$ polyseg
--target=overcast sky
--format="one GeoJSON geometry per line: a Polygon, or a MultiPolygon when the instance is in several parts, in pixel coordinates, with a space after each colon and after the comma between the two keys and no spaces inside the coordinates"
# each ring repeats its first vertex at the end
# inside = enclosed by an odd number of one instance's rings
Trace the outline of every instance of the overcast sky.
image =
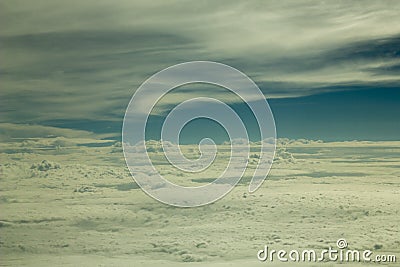
{"type": "MultiPolygon", "coordinates": [[[[371,90],[383,88],[382,93],[388,95],[379,100],[379,109],[389,105],[390,113],[383,113],[389,128],[382,129],[388,132],[392,139],[398,123],[391,117],[399,104],[399,95],[390,90],[398,90],[400,86],[400,1],[235,1],[125,1],[57,1],[53,0],[31,1],[9,1],[0,1],[0,113],[0,122],[49,124],[67,121],[76,126],[79,121],[96,121],[121,123],[126,106],[137,87],[151,75],[164,68],[184,61],[203,60],[216,61],[230,65],[244,72],[255,81],[268,99],[272,99],[271,106],[283,120],[276,124],[285,125],[291,123],[288,114],[290,108],[281,108],[289,98],[303,99],[316,94],[356,91],[363,96],[371,95],[371,90]]],[[[283,127],[282,134],[295,137],[296,128],[283,127]]],[[[369,110],[368,97],[362,107],[369,110]]],[[[301,101],[291,103],[296,109],[301,101]]],[[[315,107],[313,114],[321,107],[315,107]]]]}

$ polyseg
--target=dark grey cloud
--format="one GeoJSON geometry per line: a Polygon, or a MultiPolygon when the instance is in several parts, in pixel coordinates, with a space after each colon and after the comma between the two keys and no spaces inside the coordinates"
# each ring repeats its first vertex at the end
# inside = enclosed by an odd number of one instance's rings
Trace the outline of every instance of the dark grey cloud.
{"type": "Polygon", "coordinates": [[[97,117],[101,116],[110,119],[115,119],[116,113],[120,113],[129,100],[131,94],[140,82],[159,68],[167,67],[172,62],[180,63],[175,56],[177,50],[182,51],[196,48],[189,39],[176,35],[156,32],[146,33],[130,31],[126,32],[98,31],[44,33],[13,36],[3,36],[0,40],[0,47],[4,48],[3,53],[5,59],[1,73],[4,87],[0,94],[2,98],[7,100],[7,104],[0,106],[0,111],[6,115],[2,119],[23,122],[63,118],[97,117]]]}
{"type": "Polygon", "coordinates": [[[373,68],[369,68],[365,70],[368,71],[375,75],[395,75],[400,76],[400,63],[396,64],[390,64],[379,67],[373,68]]]}
{"type": "Polygon", "coordinates": [[[387,37],[361,41],[349,44],[338,48],[330,52],[329,55],[330,58],[344,61],[347,60],[367,60],[392,59],[396,59],[400,58],[400,35],[395,36],[391,36],[387,37]]]}

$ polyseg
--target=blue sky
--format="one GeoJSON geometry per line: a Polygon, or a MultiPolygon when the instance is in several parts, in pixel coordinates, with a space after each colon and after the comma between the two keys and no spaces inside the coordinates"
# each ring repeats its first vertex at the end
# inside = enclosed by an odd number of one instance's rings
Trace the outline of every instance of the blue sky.
{"type": "MultiPolygon", "coordinates": [[[[398,140],[400,107],[399,89],[400,85],[400,3],[396,1],[294,1],[208,2],[154,1],[150,3],[133,1],[18,1],[0,1],[0,123],[44,125],[86,130],[109,134],[119,139],[125,109],[136,88],[151,75],[166,67],[187,61],[208,60],[228,64],[242,71],[255,81],[267,98],[274,113],[278,137],[301,138],[329,140],[398,140]]],[[[165,108],[161,107],[159,116],[169,107],[178,103],[180,97],[172,97],[165,101],[165,108]]],[[[196,88],[184,93],[196,97],[196,88]]],[[[239,107],[241,103],[230,103],[239,107]]]]}

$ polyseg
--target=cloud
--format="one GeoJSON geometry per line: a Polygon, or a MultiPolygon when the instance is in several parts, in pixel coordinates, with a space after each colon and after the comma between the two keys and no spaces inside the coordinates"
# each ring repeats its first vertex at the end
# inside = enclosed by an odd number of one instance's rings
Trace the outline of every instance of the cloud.
{"type": "MultiPolygon", "coordinates": [[[[400,20],[398,14],[400,3],[391,1],[353,2],[332,2],[298,1],[280,3],[275,1],[237,2],[226,1],[190,3],[178,1],[167,2],[103,1],[45,1],[6,1],[0,3],[0,42],[1,74],[0,109],[2,122],[36,122],[63,119],[121,120],[128,102],[136,88],[152,74],[170,65],[193,60],[210,60],[230,64],[250,76],[260,87],[267,98],[294,97],[329,91],[345,90],[351,87],[398,86],[400,20]]],[[[180,99],[170,98],[168,105],[180,99]]],[[[187,92],[197,97],[195,89],[187,92]]]]}
{"type": "Polygon", "coordinates": [[[0,140],[3,142],[8,142],[17,140],[22,140],[46,138],[51,138],[51,140],[64,140],[61,138],[78,139],[86,140],[88,139],[93,140],[106,137],[107,136],[97,135],[88,131],[67,129],[45,126],[38,125],[20,124],[4,123],[0,123],[0,140]]]}

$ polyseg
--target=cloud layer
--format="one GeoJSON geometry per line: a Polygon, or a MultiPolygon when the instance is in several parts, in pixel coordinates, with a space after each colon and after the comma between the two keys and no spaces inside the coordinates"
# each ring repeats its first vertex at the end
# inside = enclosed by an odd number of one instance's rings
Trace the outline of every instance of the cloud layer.
{"type": "Polygon", "coordinates": [[[152,74],[173,64],[194,60],[207,60],[223,62],[237,68],[251,77],[257,83],[268,98],[295,97],[330,91],[382,86],[389,87],[399,85],[400,47],[400,3],[394,1],[364,2],[349,1],[331,2],[303,1],[234,3],[227,1],[191,3],[178,1],[173,2],[97,1],[5,1],[0,3],[0,42],[1,74],[0,109],[2,122],[39,122],[63,119],[120,120],[132,94],[141,83],[152,74]]]}

